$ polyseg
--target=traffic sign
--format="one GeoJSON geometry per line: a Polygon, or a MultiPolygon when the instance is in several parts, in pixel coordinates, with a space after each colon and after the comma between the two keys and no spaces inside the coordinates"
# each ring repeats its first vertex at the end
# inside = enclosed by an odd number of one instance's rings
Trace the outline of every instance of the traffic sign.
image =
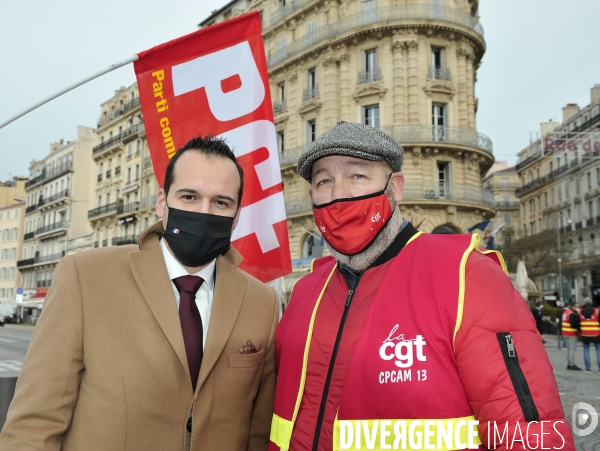
{"type": "Polygon", "coordinates": [[[16,294],[21,295],[22,295],[24,291],[22,287],[18,287],[16,290],[16,294]]]}

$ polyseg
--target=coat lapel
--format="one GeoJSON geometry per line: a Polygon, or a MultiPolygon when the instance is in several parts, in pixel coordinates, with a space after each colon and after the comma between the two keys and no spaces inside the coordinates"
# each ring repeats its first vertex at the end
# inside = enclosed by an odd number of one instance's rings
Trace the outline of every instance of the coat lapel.
{"type": "MultiPolygon", "coordinates": [[[[208,333],[202,364],[200,370],[196,393],[198,393],[222,352],[234,327],[241,308],[247,281],[241,272],[235,270],[242,257],[232,248],[223,256],[216,259],[216,281],[208,333]]],[[[244,344],[240,342],[240,347],[244,344]]]]}
{"type": "Polygon", "coordinates": [[[133,275],[140,290],[160,327],[176,353],[189,381],[189,389],[192,390],[186,354],[177,306],[159,241],[159,237],[162,233],[162,224],[158,223],[145,231],[140,237],[140,250],[130,252],[129,257],[133,275]]]}

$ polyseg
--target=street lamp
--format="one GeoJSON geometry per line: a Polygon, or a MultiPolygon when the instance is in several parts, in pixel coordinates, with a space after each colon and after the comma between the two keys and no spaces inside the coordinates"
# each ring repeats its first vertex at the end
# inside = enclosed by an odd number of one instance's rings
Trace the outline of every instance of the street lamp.
{"type": "MultiPolygon", "coordinates": [[[[558,218],[560,215],[561,223],[562,225],[562,221],[563,211],[556,215],[556,220],[557,224],[556,228],[557,236],[557,249],[558,259],[557,257],[558,262],[559,280],[560,291],[561,301],[564,304],[563,281],[562,278],[562,267],[561,263],[562,261],[561,257],[560,234],[558,224],[558,218]]],[[[567,224],[571,225],[572,219],[567,215],[565,215],[567,219],[567,224]]]]}

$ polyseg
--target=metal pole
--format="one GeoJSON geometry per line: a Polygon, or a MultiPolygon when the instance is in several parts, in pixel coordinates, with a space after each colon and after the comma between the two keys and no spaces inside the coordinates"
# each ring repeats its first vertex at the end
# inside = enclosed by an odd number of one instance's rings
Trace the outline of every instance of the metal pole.
{"type": "Polygon", "coordinates": [[[10,118],[4,122],[0,124],[0,129],[11,123],[17,119],[32,111],[50,101],[68,92],[73,89],[82,85],[104,74],[133,62],[139,59],[138,55],[134,55],[115,63],[106,68],[101,70],[82,80],[71,85],[55,94],[48,97],[40,101],[32,106],[10,118]]]}
{"type": "MultiPolygon", "coordinates": [[[[558,260],[559,280],[561,300],[564,305],[564,298],[563,287],[562,274],[561,255],[560,236],[558,224],[558,213],[556,217],[557,223],[557,225],[556,229],[557,233],[557,248],[558,260]]],[[[560,214],[562,221],[562,211],[560,214]]]]}

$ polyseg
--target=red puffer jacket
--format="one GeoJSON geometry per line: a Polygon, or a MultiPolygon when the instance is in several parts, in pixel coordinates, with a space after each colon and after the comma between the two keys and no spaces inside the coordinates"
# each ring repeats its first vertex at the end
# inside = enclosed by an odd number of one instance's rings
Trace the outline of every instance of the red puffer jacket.
{"type": "Polygon", "coordinates": [[[565,418],[553,372],[532,314],[521,296],[514,288],[508,277],[504,276],[499,266],[483,255],[473,252],[469,257],[467,263],[465,299],[462,324],[455,340],[458,371],[474,415],[479,421],[479,435],[484,445],[489,449],[506,450],[525,450],[541,448],[543,436],[543,448],[575,450],[570,428],[565,418]],[[516,358],[530,392],[530,396],[518,395],[508,370],[506,361],[516,358]],[[498,346],[499,341],[505,338],[506,332],[510,333],[516,356],[505,358],[498,346]],[[528,397],[532,399],[539,416],[538,423],[526,422],[524,412],[533,411],[533,406],[522,405],[528,397]],[[502,446],[499,438],[506,432],[502,446]]]}

